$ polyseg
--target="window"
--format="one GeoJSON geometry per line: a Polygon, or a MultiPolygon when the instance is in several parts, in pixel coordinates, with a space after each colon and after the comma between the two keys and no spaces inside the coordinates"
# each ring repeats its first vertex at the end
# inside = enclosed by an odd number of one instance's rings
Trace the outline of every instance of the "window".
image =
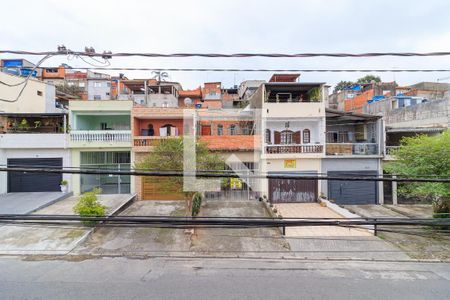
{"type": "Polygon", "coordinates": [[[108,81],[106,85],[108,86],[106,87],[111,87],[111,83],[109,82],[108,81]]]}
{"type": "Polygon", "coordinates": [[[99,95],[94,95],[94,100],[101,100],[101,96],[99,95]]]}
{"type": "Polygon", "coordinates": [[[101,87],[102,86],[101,82],[94,82],[94,87],[101,87]]]}
{"type": "Polygon", "coordinates": [[[237,128],[235,124],[231,124],[233,125],[230,125],[230,135],[236,135],[237,133],[237,128]]]}
{"type": "Polygon", "coordinates": [[[270,144],[271,142],[271,133],[270,129],[266,129],[265,132],[265,140],[266,144],[270,144]]]}
{"type": "Polygon", "coordinates": [[[222,136],[223,134],[223,125],[219,124],[217,127],[217,134],[218,136],[222,136]]]}
{"type": "Polygon", "coordinates": [[[303,144],[309,144],[311,139],[310,137],[311,135],[310,136],[310,131],[309,129],[305,129],[304,131],[303,129],[303,144]]]}
{"type": "Polygon", "coordinates": [[[285,130],[281,132],[281,144],[292,144],[293,142],[293,132],[289,130],[285,130]]]}
{"type": "Polygon", "coordinates": [[[85,87],[85,83],[83,82],[79,82],[79,87],[83,87],[84,88],[85,87]]]}

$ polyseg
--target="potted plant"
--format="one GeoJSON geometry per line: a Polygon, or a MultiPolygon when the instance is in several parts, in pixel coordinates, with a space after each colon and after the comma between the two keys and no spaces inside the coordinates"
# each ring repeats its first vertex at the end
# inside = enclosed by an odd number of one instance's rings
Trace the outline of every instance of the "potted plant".
{"type": "Polygon", "coordinates": [[[66,180],[62,180],[60,184],[60,186],[61,192],[66,193],[67,193],[68,189],[68,181],[66,180]]]}

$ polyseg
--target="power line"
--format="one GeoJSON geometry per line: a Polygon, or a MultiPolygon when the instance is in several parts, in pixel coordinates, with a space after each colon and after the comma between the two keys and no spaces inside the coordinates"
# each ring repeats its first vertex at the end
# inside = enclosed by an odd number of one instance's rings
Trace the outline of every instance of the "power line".
{"type": "MultiPolygon", "coordinates": [[[[331,73],[360,72],[378,72],[382,73],[391,72],[397,73],[402,72],[450,72],[450,69],[266,69],[244,68],[175,68],[171,67],[167,68],[135,67],[99,67],[86,62],[93,67],[71,67],[66,69],[73,70],[92,70],[115,71],[159,71],[182,72],[288,72],[331,73]]],[[[59,68],[56,66],[42,66],[37,69],[54,69],[59,68]]],[[[9,67],[12,68],[21,68],[19,67],[9,67]]]]}
{"type": "MultiPolygon", "coordinates": [[[[385,56],[402,57],[431,57],[450,56],[450,52],[444,51],[442,52],[381,52],[359,53],[296,53],[292,54],[284,53],[235,53],[231,54],[219,53],[170,53],[172,54],[137,52],[128,52],[108,53],[108,57],[128,57],[132,56],[149,57],[175,58],[192,57],[217,58],[245,58],[254,57],[277,58],[298,58],[321,57],[334,57],[338,58],[347,57],[357,58],[366,57],[381,57],[385,56]]],[[[67,51],[45,51],[39,52],[35,51],[13,50],[0,50],[0,54],[38,55],[69,55],[80,56],[101,57],[105,57],[105,54],[92,52],[65,50],[67,51]]]]}
{"type": "MultiPolygon", "coordinates": [[[[226,177],[231,178],[241,178],[241,175],[221,172],[215,173],[205,172],[207,173],[197,172],[169,171],[122,171],[99,169],[83,169],[77,170],[69,169],[31,168],[0,167],[0,172],[18,172],[41,173],[53,173],[62,174],[66,173],[70,174],[115,175],[122,175],[158,177],[188,177],[211,178],[222,178],[226,177]]],[[[259,175],[245,174],[244,177],[250,179],[250,178],[261,179],[287,179],[310,180],[329,180],[352,181],[371,181],[404,182],[429,182],[450,183],[450,178],[381,178],[369,176],[359,176],[355,177],[339,176],[328,176],[306,175],[289,175],[267,174],[259,175]]]]}

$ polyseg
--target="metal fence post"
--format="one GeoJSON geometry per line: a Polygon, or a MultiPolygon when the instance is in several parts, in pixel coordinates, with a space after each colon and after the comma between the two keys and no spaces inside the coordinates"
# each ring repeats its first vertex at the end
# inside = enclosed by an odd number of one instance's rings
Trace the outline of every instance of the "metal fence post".
{"type": "Polygon", "coordinates": [[[375,223],[374,226],[374,236],[377,236],[378,235],[377,228],[377,223],[376,225],[377,220],[378,219],[374,218],[375,223]]]}

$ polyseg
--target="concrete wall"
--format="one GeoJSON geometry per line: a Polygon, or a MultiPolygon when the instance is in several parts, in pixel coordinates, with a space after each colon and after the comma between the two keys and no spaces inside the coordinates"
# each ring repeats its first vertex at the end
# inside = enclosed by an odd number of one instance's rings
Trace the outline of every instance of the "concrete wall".
{"type": "MultiPolygon", "coordinates": [[[[54,86],[35,79],[30,79],[21,96],[17,102],[10,102],[0,101],[0,112],[17,113],[48,113],[59,112],[62,110],[55,108],[55,88],[54,86]]],[[[23,86],[22,85],[11,87],[1,84],[0,87],[0,94],[3,99],[15,100],[23,86]]],[[[0,72],[0,80],[9,84],[16,84],[23,82],[24,78],[15,76],[0,72]]]]}
{"type": "Polygon", "coordinates": [[[262,117],[273,118],[297,118],[301,117],[305,118],[310,117],[325,117],[325,106],[324,102],[320,102],[282,103],[268,103],[263,103],[262,117]]]}
{"type": "Polygon", "coordinates": [[[111,98],[111,83],[109,80],[95,79],[88,79],[88,88],[87,86],[88,94],[88,99],[91,100],[110,100],[111,98]],[[100,99],[95,99],[95,96],[100,96],[100,99]],[[100,86],[95,86],[98,85],[100,86]]]}
{"type": "MultiPolygon", "coordinates": [[[[19,148],[15,149],[0,149],[0,165],[6,166],[8,158],[63,158],[63,167],[71,167],[71,157],[69,149],[47,149],[43,148],[39,149],[24,149],[19,148]]],[[[7,172],[0,172],[0,194],[7,192],[7,172]]],[[[63,174],[63,178],[69,182],[69,191],[73,190],[72,189],[71,180],[72,174],[63,174]]]]}

